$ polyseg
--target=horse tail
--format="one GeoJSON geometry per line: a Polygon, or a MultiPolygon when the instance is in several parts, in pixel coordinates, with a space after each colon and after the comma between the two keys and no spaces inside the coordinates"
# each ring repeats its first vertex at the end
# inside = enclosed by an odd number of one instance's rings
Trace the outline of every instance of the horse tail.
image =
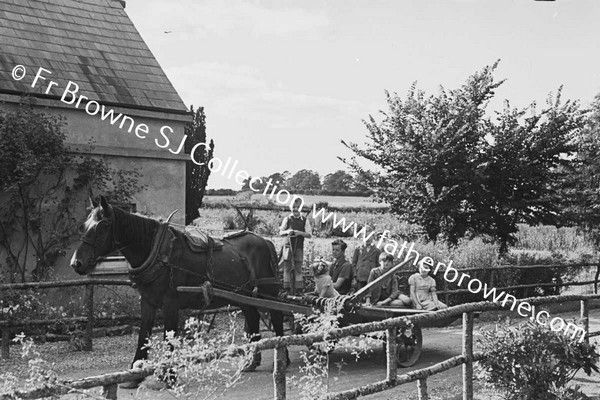
{"type": "Polygon", "coordinates": [[[269,239],[264,239],[267,243],[268,249],[269,247],[270,257],[270,264],[273,275],[273,277],[278,277],[278,274],[279,266],[277,254],[275,246],[272,241],[268,240],[269,239]]]}
{"type": "Polygon", "coordinates": [[[265,242],[269,251],[270,257],[270,266],[273,278],[279,279],[279,259],[275,246],[272,241],[268,240],[254,232],[245,230],[231,234],[226,237],[228,239],[249,235],[253,236],[261,241],[265,242]]]}

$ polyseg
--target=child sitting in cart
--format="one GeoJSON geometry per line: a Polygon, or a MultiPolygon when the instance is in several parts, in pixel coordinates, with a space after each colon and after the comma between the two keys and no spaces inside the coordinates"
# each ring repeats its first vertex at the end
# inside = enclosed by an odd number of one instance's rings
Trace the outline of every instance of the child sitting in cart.
{"type": "Polygon", "coordinates": [[[326,262],[321,259],[317,259],[313,265],[312,263],[313,272],[315,279],[315,290],[313,294],[321,297],[328,298],[332,298],[340,295],[334,287],[331,276],[329,274],[329,266],[326,262]]]}
{"type": "Polygon", "coordinates": [[[410,286],[410,297],[416,309],[433,311],[448,308],[448,306],[438,300],[436,292],[436,281],[429,275],[430,269],[429,265],[424,263],[425,259],[424,257],[418,264],[419,272],[416,273],[410,276],[408,281],[410,286]]]}
{"type": "MultiPolygon", "coordinates": [[[[371,288],[369,292],[365,297],[366,305],[371,305],[371,301],[377,306],[408,307],[412,305],[411,299],[407,296],[400,293],[397,280],[395,274],[392,274],[377,285],[371,288]]],[[[372,269],[369,276],[367,285],[374,281],[392,268],[394,264],[394,258],[390,253],[382,252],[379,257],[379,267],[372,269]]]]}

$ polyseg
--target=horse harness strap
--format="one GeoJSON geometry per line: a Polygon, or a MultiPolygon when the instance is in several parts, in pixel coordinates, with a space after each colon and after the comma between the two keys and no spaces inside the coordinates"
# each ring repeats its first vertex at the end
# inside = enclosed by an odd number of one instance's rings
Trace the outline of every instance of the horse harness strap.
{"type": "MultiPolygon", "coordinates": [[[[131,281],[137,284],[148,284],[159,278],[163,271],[163,267],[169,267],[169,278],[171,288],[175,287],[173,274],[173,270],[177,270],[184,273],[202,277],[213,283],[220,285],[214,278],[214,250],[223,250],[223,241],[214,239],[208,235],[203,238],[205,242],[200,251],[199,245],[192,250],[197,253],[206,252],[206,274],[201,274],[196,272],[179,266],[170,262],[173,244],[173,241],[177,240],[176,235],[171,231],[168,223],[161,223],[154,237],[148,258],[138,267],[129,267],[129,276],[131,281]]],[[[231,249],[239,259],[250,274],[250,279],[243,286],[247,285],[252,286],[279,285],[279,281],[277,277],[256,278],[255,273],[250,267],[247,258],[231,245],[231,249]]],[[[185,235],[179,239],[190,245],[189,236],[185,235]]]]}
{"type": "Polygon", "coordinates": [[[214,279],[214,266],[213,251],[215,244],[215,242],[213,238],[207,235],[208,241],[207,263],[207,271],[208,279],[211,283],[214,279]]]}
{"type": "Polygon", "coordinates": [[[160,223],[157,232],[154,237],[149,256],[147,258],[139,267],[129,267],[129,276],[131,281],[137,284],[149,284],[158,278],[162,272],[161,265],[168,264],[168,259],[171,252],[173,235],[167,223],[160,223]],[[166,236],[170,236],[170,240],[165,240],[166,236]]]}

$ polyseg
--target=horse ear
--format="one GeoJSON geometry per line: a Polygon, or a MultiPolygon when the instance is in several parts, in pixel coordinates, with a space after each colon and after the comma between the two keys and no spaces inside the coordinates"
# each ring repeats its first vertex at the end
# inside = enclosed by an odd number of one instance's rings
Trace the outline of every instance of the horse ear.
{"type": "Polygon", "coordinates": [[[110,207],[104,196],[100,195],[100,204],[105,213],[105,215],[110,215],[110,207]]]}
{"type": "Polygon", "coordinates": [[[92,210],[93,209],[97,207],[98,207],[99,204],[97,200],[93,200],[95,199],[91,196],[89,196],[89,199],[92,210]]]}

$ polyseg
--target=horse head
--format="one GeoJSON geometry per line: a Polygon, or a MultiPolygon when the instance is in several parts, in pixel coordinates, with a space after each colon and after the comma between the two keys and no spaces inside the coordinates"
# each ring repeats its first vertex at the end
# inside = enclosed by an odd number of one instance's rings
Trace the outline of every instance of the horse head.
{"type": "Polygon", "coordinates": [[[100,201],[95,201],[90,197],[92,209],[86,221],[82,224],[81,231],[80,243],[75,250],[71,259],[71,266],[78,274],[83,275],[87,274],[94,269],[99,259],[115,251],[116,247],[113,230],[114,218],[114,213],[112,208],[103,196],[100,196],[100,201]]]}

